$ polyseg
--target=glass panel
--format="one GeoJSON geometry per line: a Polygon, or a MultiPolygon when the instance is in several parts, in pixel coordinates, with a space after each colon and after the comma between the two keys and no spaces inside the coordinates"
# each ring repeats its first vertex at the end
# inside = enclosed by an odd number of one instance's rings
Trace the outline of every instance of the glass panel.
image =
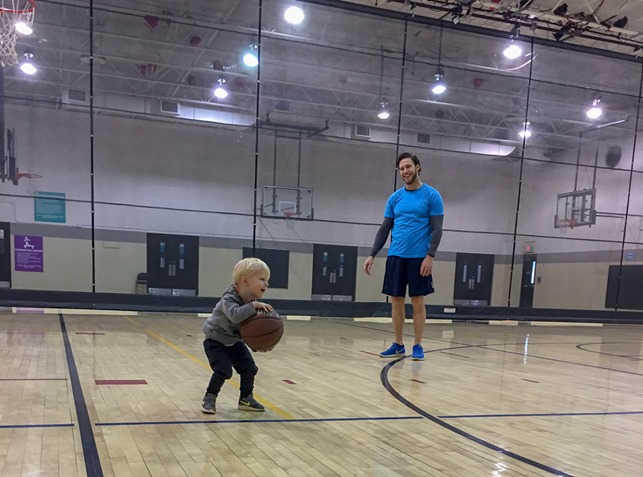
{"type": "Polygon", "coordinates": [[[529,45],[522,45],[523,51],[511,61],[501,53],[510,42],[433,27],[411,26],[407,51],[411,52],[404,89],[404,113],[401,137],[405,147],[410,147],[424,158],[422,179],[441,191],[445,204],[445,231],[436,264],[436,279],[441,281],[434,301],[440,304],[485,305],[503,306],[507,304],[511,266],[512,241],[517,203],[522,140],[517,134],[526,117],[529,64],[529,45]],[[441,81],[445,84],[446,91],[433,89],[441,81]]]}
{"type": "Polygon", "coordinates": [[[125,2],[117,2],[107,11],[98,11],[95,33],[96,54],[107,60],[97,68],[94,81],[96,107],[95,126],[96,270],[97,290],[103,292],[220,296],[229,284],[233,264],[241,257],[239,239],[252,237],[255,148],[254,124],[256,104],[257,68],[245,64],[242,59],[254,43],[258,16],[258,2],[248,1],[226,6],[215,2],[204,11],[194,12],[189,21],[182,15],[132,14],[125,2]]]}
{"type": "Polygon", "coordinates": [[[534,51],[535,66],[532,75],[533,80],[554,84],[578,86],[587,91],[597,91],[619,93],[638,97],[639,92],[641,69],[641,64],[632,57],[632,62],[601,55],[596,55],[536,45],[534,51]]]}
{"type": "Polygon", "coordinates": [[[638,98],[630,94],[618,94],[608,89],[627,93],[638,92],[638,85],[625,78],[606,81],[604,91],[588,90],[590,78],[586,72],[609,67],[633,71],[630,63],[579,54],[571,55],[570,62],[558,64],[554,73],[551,61],[558,54],[540,46],[536,51],[530,92],[529,115],[530,136],[525,139],[525,155],[518,226],[516,262],[521,266],[533,259],[537,261],[534,284],[527,281],[528,271],[519,270],[521,281],[518,295],[511,298],[514,305],[549,308],[609,310],[608,290],[612,285],[610,267],[619,266],[625,236],[624,231],[630,187],[630,171],[638,98]],[[585,60],[585,69],[579,70],[576,61],[585,60]],[[593,115],[588,112],[591,107],[602,108],[593,115]],[[555,84],[554,79],[567,84],[555,84]]]}
{"type": "Polygon", "coordinates": [[[87,8],[51,3],[38,4],[31,37],[19,35],[16,47],[18,64],[0,68],[0,75],[4,75],[4,85],[0,131],[2,138],[2,156],[7,158],[3,174],[3,200],[1,220],[10,222],[13,246],[11,286],[18,289],[71,291],[91,291],[91,230],[89,164],[90,154],[88,76],[88,38],[89,12],[87,8]],[[30,71],[23,68],[28,59],[36,66],[30,71]]]}
{"type": "Polygon", "coordinates": [[[257,249],[288,251],[290,275],[287,288],[272,288],[270,297],[354,301],[382,301],[381,288],[385,252],[381,252],[371,278],[363,273],[362,266],[383,216],[385,202],[394,185],[397,129],[402,64],[403,23],[302,3],[305,19],[300,25],[288,24],[283,15],[290,2],[272,1],[264,3],[264,23],[266,30],[262,44],[261,118],[259,190],[269,187],[257,207],[263,211],[257,232],[257,249]],[[389,117],[377,117],[385,107],[389,117]],[[354,25],[350,30],[341,25],[354,25]]]}
{"type": "Polygon", "coordinates": [[[523,281],[519,290],[523,299],[516,295],[516,305],[528,306],[524,301],[533,293],[533,307],[605,310],[609,266],[619,262],[622,247],[624,216],[630,172],[624,171],[596,169],[592,167],[579,167],[579,176],[592,180],[592,175],[596,172],[596,224],[588,226],[574,226],[572,221],[555,229],[554,220],[557,194],[569,190],[578,169],[575,165],[559,163],[547,163],[528,160],[525,164],[517,242],[517,275],[525,271],[520,269],[526,258],[532,257],[537,260],[536,280],[531,287],[523,281]]]}
{"type": "MultiPolygon", "coordinates": [[[[577,52],[490,37],[432,25],[424,25],[305,3],[298,4],[304,16],[298,24],[286,12],[292,2],[276,0],[237,2],[216,2],[178,12],[166,7],[137,11],[125,0],[116,0],[95,12],[91,43],[88,8],[39,4],[34,29],[40,41],[21,36],[17,45],[18,59],[33,58],[39,71],[27,78],[17,66],[4,68],[4,120],[0,121],[5,151],[3,221],[10,222],[14,248],[40,245],[42,252],[13,254],[12,287],[33,289],[135,293],[218,296],[230,283],[229,271],[243,255],[254,254],[274,262],[272,298],[380,301],[386,248],[380,252],[369,278],[361,270],[381,223],[387,198],[404,184],[394,166],[397,155],[408,150],[422,161],[421,180],[440,191],[446,207],[445,232],[435,266],[437,290],[428,303],[567,308],[611,309],[609,293],[614,277],[639,260],[643,165],[636,133],[641,74],[640,63],[577,52]],[[477,285],[490,265],[491,285],[480,300],[477,285]],[[531,297],[523,295],[524,284],[533,285],[531,297]],[[442,94],[432,88],[444,81],[442,94]]],[[[612,306],[623,307],[625,295],[612,306]]]]}
{"type": "MultiPolygon", "coordinates": [[[[631,163],[634,171],[643,172],[643,143],[640,133],[636,139],[634,148],[632,147],[628,148],[622,146],[620,151],[616,148],[606,151],[606,159],[609,152],[612,162],[617,162],[617,167],[629,168],[631,163]]],[[[643,111],[639,111],[638,122],[639,128],[641,127],[643,118],[643,111]]],[[[632,117],[631,121],[635,121],[632,117]]]]}

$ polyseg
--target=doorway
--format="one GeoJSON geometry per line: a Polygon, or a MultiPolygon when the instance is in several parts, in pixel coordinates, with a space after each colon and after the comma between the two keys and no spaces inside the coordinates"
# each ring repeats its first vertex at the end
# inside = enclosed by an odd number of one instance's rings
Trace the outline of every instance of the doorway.
{"type": "Polygon", "coordinates": [[[313,266],[312,299],[316,300],[355,301],[357,254],[357,247],[328,245],[315,244],[313,252],[313,266]]]}
{"type": "Polygon", "coordinates": [[[495,256],[490,254],[456,253],[456,268],[453,301],[454,305],[489,306],[491,299],[494,262],[495,256]]]}
{"type": "Polygon", "coordinates": [[[148,233],[147,238],[147,285],[149,294],[167,295],[198,296],[199,254],[199,237],[148,233]]]}
{"type": "Polygon", "coordinates": [[[523,256],[523,265],[521,285],[520,298],[519,306],[522,308],[533,308],[533,302],[536,279],[537,255],[533,253],[529,253],[524,255],[523,256]]]}

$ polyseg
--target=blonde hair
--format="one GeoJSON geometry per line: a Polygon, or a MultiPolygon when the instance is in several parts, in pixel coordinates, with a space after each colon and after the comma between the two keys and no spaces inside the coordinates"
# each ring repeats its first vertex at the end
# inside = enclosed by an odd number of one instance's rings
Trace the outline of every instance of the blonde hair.
{"type": "Polygon", "coordinates": [[[243,276],[253,276],[265,273],[269,280],[270,274],[270,270],[267,264],[258,258],[246,258],[239,261],[235,266],[232,273],[232,277],[235,284],[240,282],[243,276]]]}

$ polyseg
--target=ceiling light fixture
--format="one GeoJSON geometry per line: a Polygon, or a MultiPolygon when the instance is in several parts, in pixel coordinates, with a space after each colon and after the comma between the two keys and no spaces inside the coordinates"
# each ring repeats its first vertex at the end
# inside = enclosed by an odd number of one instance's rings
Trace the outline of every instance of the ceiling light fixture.
{"type": "Polygon", "coordinates": [[[20,65],[20,68],[22,72],[28,75],[32,75],[36,73],[37,69],[32,60],[34,56],[33,51],[28,47],[23,55],[23,59],[20,65]]]}
{"type": "Polygon", "coordinates": [[[511,44],[504,49],[503,54],[505,57],[512,60],[517,58],[522,55],[522,51],[521,47],[512,40],[511,44]]]}
{"type": "Polygon", "coordinates": [[[379,119],[385,120],[390,117],[390,113],[388,109],[388,105],[386,101],[383,96],[383,86],[384,64],[384,48],[382,45],[381,50],[380,75],[379,94],[379,101],[380,101],[377,115],[379,119]]]}
{"type": "Polygon", "coordinates": [[[530,126],[530,122],[525,122],[524,124],[523,122],[523,127],[518,133],[521,138],[526,139],[530,137],[531,137],[532,133],[530,126]]]}
{"type": "Polygon", "coordinates": [[[16,22],[14,26],[17,32],[23,35],[30,35],[34,32],[33,31],[32,27],[23,19],[21,19],[16,22]]]}
{"type": "Polygon", "coordinates": [[[452,22],[457,25],[460,21],[460,19],[463,15],[463,9],[461,4],[458,4],[452,8],[451,11],[452,18],[452,22]]]}
{"type": "Polygon", "coordinates": [[[379,111],[377,115],[379,119],[386,120],[390,117],[390,114],[388,110],[388,106],[386,102],[382,100],[379,107],[379,111]]]}
{"type": "Polygon", "coordinates": [[[568,4],[566,3],[562,3],[553,10],[553,14],[559,16],[564,16],[567,14],[568,10],[568,4]]]}
{"type": "Polygon", "coordinates": [[[438,64],[435,75],[434,74],[435,82],[431,87],[431,91],[436,95],[440,95],[446,92],[447,86],[443,79],[444,75],[444,71],[441,64],[442,41],[442,37],[443,31],[441,26],[440,31],[439,45],[438,58],[438,64]]]}
{"type": "Polygon", "coordinates": [[[447,89],[446,83],[442,80],[444,73],[442,69],[439,66],[436,71],[435,78],[436,82],[432,86],[431,90],[434,94],[439,95],[443,94],[447,89]]]}
{"type": "Polygon", "coordinates": [[[285,10],[284,15],[285,20],[289,23],[296,25],[300,24],[304,20],[305,16],[303,10],[296,6],[291,6],[285,10]]]}
{"type": "Polygon", "coordinates": [[[594,120],[600,118],[603,112],[602,109],[599,105],[601,98],[600,94],[597,94],[594,98],[591,106],[586,112],[587,118],[594,120]]]}
{"type": "Polygon", "coordinates": [[[623,29],[627,27],[628,21],[628,17],[626,16],[623,17],[615,21],[614,22],[612,25],[614,27],[623,29]]]}
{"type": "Polygon", "coordinates": [[[224,78],[220,78],[217,82],[218,84],[215,89],[213,93],[215,97],[219,99],[223,99],[227,98],[229,94],[225,86],[226,81],[224,78]]]}
{"type": "Polygon", "coordinates": [[[257,50],[258,52],[258,45],[252,44],[244,54],[242,59],[245,65],[249,67],[255,67],[259,64],[258,55],[257,50]]]}
{"type": "Polygon", "coordinates": [[[565,36],[571,36],[573,24],[569,22],[563,26],[557,31],[553,33],[553,36],[556,41],[562,41],[566,40],[565,36]]]}
{"type": "Polygon", "coordinates": [[[511,41],[509,45],[504,49],[503,54],[506,58],[513,60],[521,56],[522,54],[522,49],[518,43],[519,31],[520,25],[515,24],[511,32],[511,41]]]}

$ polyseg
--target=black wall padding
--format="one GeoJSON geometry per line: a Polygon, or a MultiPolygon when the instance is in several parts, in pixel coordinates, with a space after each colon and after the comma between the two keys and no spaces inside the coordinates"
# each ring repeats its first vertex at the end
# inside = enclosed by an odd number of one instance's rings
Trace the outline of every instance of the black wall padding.
{"type": "MultiPolygon", "coordinates": [[[[0,289],[0,306],[30,307],[39,308],[79,308],[103,310],[122,310],[150,312],[209,313],[218,301],[218,297],[190,297],[80,292],[63,292],[34,290],[0,289]]],[[[583,310],[489,307],[427,305],[428,317],[432,319],[447,319],[480,322],[495,320],[546,321],[607,323],[626,323],[643,324],[643,312],[614,311],[604,310],[583,310]]],[[[266,299],[281,315],[307,315],[319,317],[357,317],[390,316],[391,305],[384,302],[354,302],[270,299],[266,299]]],[[[412,306],[408,304],[406,310],[407,318],[412,318],[412,306]]]]}

